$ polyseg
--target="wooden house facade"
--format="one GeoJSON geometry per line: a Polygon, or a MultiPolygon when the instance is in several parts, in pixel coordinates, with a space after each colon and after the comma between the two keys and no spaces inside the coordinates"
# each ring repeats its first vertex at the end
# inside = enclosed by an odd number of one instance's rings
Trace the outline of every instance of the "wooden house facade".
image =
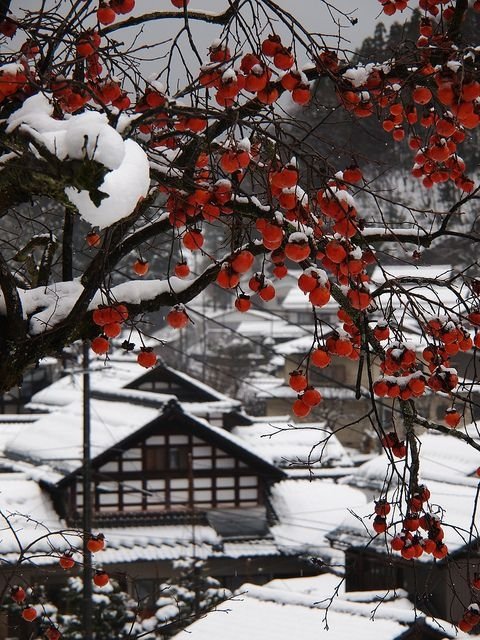
{"type": "MultiPolygon", "coordinates": [[[[144,519],[162,518],[169,514],[200,514],[215,509],[241,509],[265,506],[269,484],[284,477],[284,473],[241,445],[239,441],[202,420],[183,413],[177,403],[170,402],[161,416],[105,451],[93,459],[92,494],[94,521],[98,523],[140,521],[144,519]]],[[[82,474],[80,469],[68,475],[55,488],[62,497],[62,514],[71,524],[79,522],[83,505],[82,474]]]]}

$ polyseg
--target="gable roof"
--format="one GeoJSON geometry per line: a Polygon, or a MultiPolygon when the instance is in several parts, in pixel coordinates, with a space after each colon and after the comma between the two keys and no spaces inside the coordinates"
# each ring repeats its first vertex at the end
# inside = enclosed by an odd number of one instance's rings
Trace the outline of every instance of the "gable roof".
{"type": "MultiPolygon", "coordinates": [[[[80,399],[83,391],[83,373],[80,369],[67,372],[60,378],[33,395],[27,407],[36,411],[49,411],[69,404],[80,399]]],[[[93,390],[103,388],[109,389],[111,391],[122,388],[140,376],[141,372],[137,363],[130,360],[112,357],[106,366],[103,362],[93,361],[89,365],[90,377],[90,385],[93,390]]]]}
{"type": "MultiPolygon", "coordinates": [[[[95,399],[91,400],[91,447],[93,464],[101,464],[104,459],[117,453],[117,449],[124,449],[137,440],[146,436],[151,432],[178,426],[179,422],[193,434],[213,443],[257,469],[259,473],[278,479],[285,477],[284,473],[265,459],[252,447],[237,437],[220,428],[212,426],[205,420],[183,412],[180,406],[173,397],[165,397],[164,405],[156,408],[134,405],[125,400],[113,402],[95,399]]],[[[23,428],[6,444],[5,451],[6,456],[38,464],[46,464],[67,476],[78,470],[82,463],[83,427],[83,405],[79,402],[75,402],[41,418],[36,422],[23,428]]]]}
{"type": "MultiPolygon", "coordinates": [[[[189,409],[195,412],[205,413],[206,404],[209,403],[209,409],[224,410],[231,410],[240,406],[240,402],[231,398],[200,381],[163,363],[159,363],[155,368],[145,372],[136,363],[117,354],[108,359],[108,365],[91,362],[90,383],[92,396],[101,399],[122,399],[146,406],[161,406],[168,400],[174,397],[182,402],[185,396],[189,402],[189,409]],[[174,385],[175,393],[169,392],[165,393],[138,388],[156,380],[162,381],[174,385]],[[182,388],[186,391],[182,395],[182,388]]],[[[35,410],[48,411],[81,400],[83,388],[83,373],[79,370],[70,372],[33,396],[28,407],[35,410]]]]}
{"type": "MultiPolygon", "coordinates": [[[[138,376],[132,381],[125,385],[124,389],[138,389],[143,384],[150,382],[163,382],[185,387],[188,392],[194,393],[197,398],[195,402],[207,402],[218,401],[223,402],[232,407],[238,407],[240,402],[229,397],[203,382],[165,364],[160,364],[152,369],[138,376]]],[[[174,394],[180,402],[185,401],[181,394],[175,393],[174,394]]]]}

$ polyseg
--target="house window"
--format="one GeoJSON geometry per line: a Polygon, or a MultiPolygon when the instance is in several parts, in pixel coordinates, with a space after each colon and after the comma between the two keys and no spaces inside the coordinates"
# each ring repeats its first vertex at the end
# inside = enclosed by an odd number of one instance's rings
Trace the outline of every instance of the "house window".
{"type": "Polygon", "coordinates": [[[230,502],[234,502],[235,500],[235,491],[232,489],[217,489],[216,495],[217,497],[217,501],[219,502],[223,502],[225,501],[230,502]]]}
{"type": "Polygon", "coordinates": [[[149,471],[166,470],[166,448],[162,446],[150,446],[144,449],[144,470],[149,471]]]}
{"type": "Polygon", "coordinates": [[[132,459],[137,460],[141,458],[141,450],[140,448],[137,448],[133,449],[129,449],[123,452],[123,458],[126,459],[132,459]]]}
{"type": "Polygon", "coordinates": [[[172,446],[168,447],[160,446],[149,446],[144,449],[144,470],[152,472],[169,470],[173,471],[186,470],[189,468],[188,462],[189,446],[172,446]]]}
{"type": "Polygon", "coordinates": [[[183,470],[188,469],[188,447],[170,447],[168,451],[169,470],[183,470]]]}

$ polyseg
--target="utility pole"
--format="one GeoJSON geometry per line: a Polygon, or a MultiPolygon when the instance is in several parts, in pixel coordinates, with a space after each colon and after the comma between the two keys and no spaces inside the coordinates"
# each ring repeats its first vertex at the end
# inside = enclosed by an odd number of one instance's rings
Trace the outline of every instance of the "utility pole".
{"type": "Polygon", "coordinates": [[[84,339],[83,344],[83,461],[83,511],[82,516],[83,544],[83,591],[82,612],[83,640],[92,640],[93,636],[92,619],[92,600],[93,588],[92,584],[93,574],[91,553],[87,546],[92,526],[91,466],[90,437],[90,385],[89,362],[89,346],[88,341],[84,339]]]}
{"type": "Polygon", "coordinates": [[[193,452],[188,453],[189,496],[190,506],[192,521],[192,555],[193,569],[192,573],[194,597],[194,610],[195,620],[199,618],[200,614],[200,579],[201,569],[197,562],[196,539],[196,531],[194,493],[193,459],[193,452]]]}

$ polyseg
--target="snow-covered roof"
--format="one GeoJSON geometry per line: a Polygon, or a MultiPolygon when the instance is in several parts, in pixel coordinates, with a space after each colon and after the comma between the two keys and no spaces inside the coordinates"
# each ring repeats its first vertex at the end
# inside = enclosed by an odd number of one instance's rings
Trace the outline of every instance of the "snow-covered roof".
{"type": "Polygon", "coordinates": [[[239,406],[240,402],[224,394],[205,383],[193,377],[186,373],[169,366],[165,368],[176,378],[196,387],[199,390],[203,391],[217,400],[222,402],[227,403],[231,406],[239,406]]]}
{"type": "Polygon", "coordinates": [[[331,547],[326,535],[343,521],[348,513],[348,508],[357,509],[365,509],[366,497],[362,491],[349,486],[336,484],[330,480],[287,479],[275,484],[271,490],[271,501],[279,522],[271,528],[271,532],[277,545],[283,548],[288,552],[315,554],[343,561],[331,547]]]}
{"type": "MultiPolygon", "coordinates": [[[[313,640],[324,637],[329,640],[343,640],[347,637],[353,637],[357,640],[369,640],[374,637],[378,640],[396,640],[419,618],[411,603],[404,596],[403,592],[377,606],[383,594],[368,592],[364,595],[371,599],[358,601],[340,596],[332,599],[335,579],[338,585],[338,577],[330,581],[333,589],[329,592],[324,588],[325,596],[321,599],[318,592],[306,593],[299,590],[298,585],[303,579],[297,579],[294,585],[290,585],[291,580],[275,581],[263,586],[244,584],[237,591],[234,597],[174,636],[174,640],[182,640],[188,636],[192,640],[224,640],[227,634],[229,640],[290,640],[294,638],[313,640]],[[371,613],[375,607],[375,616],[371,613]]],[[[428,618],[421,620],[432,630],[440,631],[447,637],[467,638],[466,634],[456,632],[453,626],[443,621],[428,618]]]]}
{"type": "MultiPolygon", "coordinates": [[[[429,432],[420,436],[420,474],[422,482],[438,481],[457,485],[476,487],[479,479],[471,477],[479,466],[479,452],[460,439],[444,434],[429,432]]],[[[378,490],[383,487],[388,468],[390,463],[386,455],[382,454],[376,457],[357,468],[351,476],[344,480],[351,485],[378,490]]],[[[401,474],[403,470],[403,461],[399,461],[395,463],[401,474]]]]}
{"type": "MultiPolygon", "coordinates": [[[[305,354],[311,350],[315,342],[312,332],[306,336],[301,336],[292,340],[286,341],[279,344],[274,347],[275,352],[282,356],[305,354]]],[[[424,336],[419,333],[418,326],[414,327],[403,326],[402,329],[403,342],[407,342],[415,346],[417,350],[422,350],[427,346],[427,342],[424,336]]],[[[325,339],[332,332],[330,325],[323,325],[322,332],[325,339]]],[[[342,325],[339,321],[337,327],[341,328],[342,325]]]]}
{"type": "Polygon", "coordinates": [[[403,320],[403,315],[399,311],[406,306],[410,306],[407,301],[414,295],[417,307],[416,317],[419,313],[418,309],[422,309],[426,314],[441,314],[445,312],[445,308],[449,309],[458,306],[459,294],[457,283],[449,284],[452,271],[452,267],[448,265],[403,265],[384,265],[383,269],[376,267],[371,278],[373,285],[380,286],[391,280],[399,278],[404,279],[401,283],[402,292],[395,291],[393,299],[389,288],[377,298],[377,302],[381,307],[392,304],[399,312],[399,320],[403,320]],[[436,284],[422,283],[422,279],[434,280],[436,284]]]}
{"type": "Polygon", "coordinates": [[[200,558],[208,558],[212,552],[212,546],[218,546],[221,542],[221,538],[212,527],[204,525],[195,525],[194,530],[190,524],[171,524],[159,526],[105,527],[102,530],[106,538],[106,546],[97,559],[106,564],[122,562],[166,560],[172,560],[195,555],[200,558]]]}
{"type": "MultiPolygon", "coordinates": [[[[246,337],[253,337],[279,339],[289,338],[295,335],[301,335],[309,332],[309,328],[289,323],[285,318],[269,312],[257,309],[251,309],[244,314],[233,308],[214,310],[206,309],[199,305],[188,305],[188,312],[199,326],[207,325],[210,332],[233,331],[246,337]]],[[[169,327],[165,327],[155,333],[155,337],[167,341],[168,343],[177,341],[180,337],[179,332],[169,327]]]]}
{"type": "MultiPolygon", "coordinates": [[[[17,562],[21,548],[27,550],[26,561],[36,565],[55,564],[66,549],[81,549],[82,539],[79,531],[67,528],[54,509],[50,496],[39,484],[25,473],[0,473],[0,525],[2,556],[4,562],[17,562]]],[[[221,557],[238,558],[246,556],[266,556],[277,555],[282,552],[271,538],[235,540],[224,541],[212,526],[198,524],[194,526],[187,524],[149,525],[125,527],[104,525],[102,529],[106,539],[106,549],[94,557],[97,564],[111,564],[146,561],[174,560],[195,555],[199,558],[221,557]]],[[[81,554],[74,554],[74,559],[81,561],[81,554]]]]}
{"type": "MultiPolygon", "coordinates": [[[[229,308],[221,310],[217,310],[210,312],[207,310],[206,314],[208,319],[217,320],[223,324],[227,324],[230,326],[233,324],[245,324],[250,323],[254,324],[261,323],[274,325],[275,324],[281,325],[288,324],[286,320],[279,316],[264,310],[252,308],[246,313],[239,312],[236,308],[229,307],[229,308]]],[[[197,311],[205,312],[201,306],[197,311]]]]}
{"type": "MultiPolygon", "coordinates": [[[[170,394],[165,394],[152,391],[135,389],[145,376],[154,374],[155,370],[146,373],[134,361],[112,356],[108,361],[106,365],[94,362],[90,366],[90,386],[93,394],[97,394],[97,397],[117,397],[120,401],[133,400],[140,404],[143,399],[146,404],[162,404],[174,396],[170,394]]],[[[28,406],[30,408],[48,410],[53,407],[64,406],[81,398],[83,391],[83,375],[81,370],[74,370],[35,394],[28,406]]],[[[185,373],[160,363],[158,367],[180,384],[184,383],[195,388],[204,393],[208,400],[192,404],[186,409],[194,414],[196,404],[210,403],[218,410],[231,410],[239,406],[240,402],[233,399],[185,373]]],[[[202,412],[206,410],[203,405],[202,412]]]]}
{"type": "Polygon", "coordinates": [[[308,334],[310,335],[298,337],[292,340],[287,341],[275,346],[275,352],[280,355],[285,356],[302,353],[307,353],[311,350],[314,343],[314,337],[312,333],[308,334]]]}
{"type": "MultiPolygon", "coordinates": [[[[249,461],[275,477],[283,477],[284,473],[278,469],[253,446],[239,437],[211,424],[203,418],[184,412],[172,396],[166,398],[165,404],[159,407],[148,407],[127,402],[115,402],[106,400],[90,399],[91,426],[90,448],[93,460],[105,452],[146,427],[150,423],[163,418],[169,420],[173,412],[178,423],[178,416],[194,430],[197,436],[215,440],[238,455],[247,457],[249,461]]],[[[84,410],[82,402],[74,402],[42,417],[36,422],[20,429],[5,446],[5,456],[17,460],[21,460],[40,465],[45,464],[49,467],[64,474],[72,473],[81,466],[83,454],[83,422],[84,410]]]]}
{"type": "Polygon", "coordinates": [[[284,384],[284,379],[267,373],[263,374],[259,372],[252,372],[252,375],[246,378],[244,382],[247,387],[252,390],[253,389],[255,397],[262,392],[268,394],[284,384]]]}
{"type": "MultiPolygon", "coordinates": [[[[83,371],[73,370],[43,389],[34,394],[28,406],[32,408],[44,407],[46,409],[66,405],[79,399],[83,391],[83,371]]],[[[93,361],[90,365],[90,385],[92,389],[99,389],[104,388],[110,390],[120,389],[138,378],[142,373],[137,363],[131,360],[119,360],[112,358],[105,364],[93,361]]]]}
{"type": "MultiPolygon", "coordinates": [[[[248,455],[254,463],[269,469],[277,478],[285,477],[285,473],[272,464],[268,457],[263,455],[263,452],[258,450],[256,446],[240,437],[234,433],[231,433],[222,428],[211,425],[208,421],[196,416],[191,415],[186,417],[193,421],[195,425],[202,427],[207,432],[209,432],[224,442],[234,446],[238,451],[248,455]]],[[[198,434],[201,436],[201,429],[198,434]]]]}
{"type": "Polygon", "coordinates": [[[35,562],[55,562],[56,558],[51,559],[50,554],[53,548],[64,549],[79,545],[80,539],[76,532],[67,530],[55,511],[49,496],[34,479],[29,478],[26,473],[0,473],[0,536],[3,561],[17,561],[21,548],[27,551],[26,560],[30,561],[31,557],[35,556],[35,562]]]}
{"type": "Polygon", "coordinates": [[[286,468],[291,467],[353,467],[352,461],[337,437],[328,430],[325,423],[303,423],[299,425],[284,420],[278,421],[264,417],[264,422],[256,422],[255,424],[235,427],[232,432],[250,445],[275,464],[286,468]]]}
{"type": "MultiPolygon", "coordinates": [[[[24,426],[5,446],[5,454],[9,457],[18,458],[40,464],[47,464],[65,473],[74,472],[81,464],[83,448],[83,404],[78,400],[40,418],[35,423],[24,426]]],[[[90,401],[91,415],[91,453],[94,458],[134,433],[160,415],[159,409],[130,404],[125,402],[115,402],[94,399],[90,401]]]]}
{"type": "Polygon", "coordinates": [[[98,561],[107,564],[141,561],[175,560],[187,557],[195,557],[203,559],[219,557],[238,558],[249,556],[264,556],[279,555],[279,547],[269,538],[258,539],[232,540],[224,541],[214,528],[206,525],[177,524],[173,525],[102,528],[106,538],[106,548],[98,557],[98,561]]]}
{"type": "MultiPolygon", "coordinates": [[[[246,337],[254,337],[271,338],[274,340],[279,340],[292,338],[292,336],[298,336],[306,333],[307,328],[297,326],[277,318],[277,322],[273,322],[262,320],[255,322],[249,320],[240,323],[236,329],[237,332],[246,337]]],[[[312,331],[307,331],[310,335],[312,331]]]]}
{"type": "Polygon", "coordinates": [[[6,443],[10,441],[14,437],[23,429],[25,425],[31,424],[39,419],[40,415],[30,414],[2,414],[0,417],[0,463],[3,463],[3,456],[6,443]]]}

